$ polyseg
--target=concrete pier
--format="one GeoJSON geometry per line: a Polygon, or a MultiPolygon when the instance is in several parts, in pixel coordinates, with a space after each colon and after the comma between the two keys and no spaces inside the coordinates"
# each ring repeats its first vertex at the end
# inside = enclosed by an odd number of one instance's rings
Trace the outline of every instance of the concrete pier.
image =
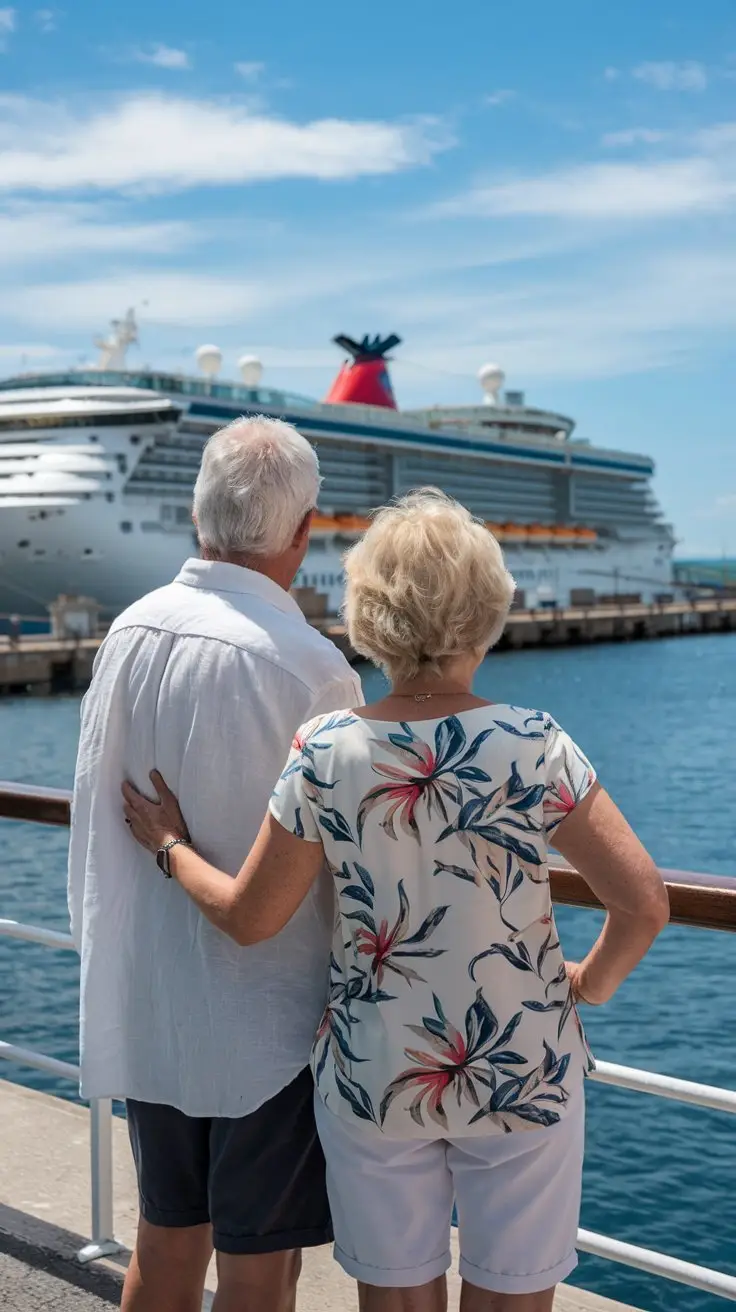
{"type": "MultiPolygon", "coordinates": [[[[499,650],[578,645],[605,642],[622,642],[678,636],[736,631],[736,597],[656,604],[628,603],[566,608],[558,610],[517,610],[512,612],[498,646],[499,650]]],[[[41,637],[23,638],[16,641],[0,636],[0,695],[31,693],[39,695],[84,690],[90,681],[94,659],[103,638],[62,639],[41,637]]],[[[344,626],[335,619],[308,613],[309,620],[336,644],[353,663],[358,659],[351,649],[344,626]]]]}
{"type": "MultiPolygon", "coordinates": [[[[629,603],[537,610],[513,610],[496,649],[503,651],[530,648],[572,646],[599,643],[623,642],[708,633],[736,632],[736,598],[713,599],[688,602],[669,602],[653,604],[629,603]]],[[[331,620],[312,620],[316,625],[339,646],[349,659],[355,660],[344,625],[331,620]]]]}
{"type": "MultiPolygon", "coordinates": [[[[22,1312],[44,1308],[80,1312],[117,1305],[128,1253],[80,1269],[74,1255],[86,1240],[89,1228],[89,1114],[87,1108],[0,1080],[0,1125],[2,1129],[2,1170],[0,1174],[0,1306],[22,1312]]],[[[354,1312],[358,1308],[354,1284],[334,1265],[329,1247],[306,1251],[298,1301],[298,1312],[354,1312]]],[[[129,1250],[134,1241],[137,1212],[137,1190],[125,1123],[116,1117],[113,1125],[115,1237],[129,1250]]],[[[631,1312],[623,1305],[569,1287],[560,1290],[555,1312],[631,1312]]],[[[457,1312],[460,1283],[454,1271],[451,1275],[450,1309],[457,1312]]],[[[211,1292],[215,1287],[214,1267],[207,1282],[211,1292]]]]}
{"type": "Polygon", "coordinates": [[[102,638],[62,639],[35,636],[12,641],[6,637],[0,637],[0,696],[28,693],[47,695],[85,689],[91,680],[93,662],[102,638]]]}

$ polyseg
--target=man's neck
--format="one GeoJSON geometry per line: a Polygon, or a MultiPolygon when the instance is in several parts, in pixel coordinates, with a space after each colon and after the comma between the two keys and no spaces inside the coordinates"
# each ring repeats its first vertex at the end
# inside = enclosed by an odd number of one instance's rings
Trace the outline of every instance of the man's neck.
{"type": "Polygon", "coordinates": [[[203,550],[200,557],[205,560],[216,560],[227,563],[262,574],[278,585],[283,591],[288,592],[293,584],[293,571],[291,565],[279,557],[248,556],[242,553],[232,553],[220,556],[216,556],[203,550]]]}

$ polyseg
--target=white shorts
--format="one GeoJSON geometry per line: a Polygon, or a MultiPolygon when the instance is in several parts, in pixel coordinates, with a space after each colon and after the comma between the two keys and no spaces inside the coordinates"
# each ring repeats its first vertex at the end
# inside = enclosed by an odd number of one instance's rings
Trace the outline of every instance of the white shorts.
{"type": "Polygon", "coordinates": [[[451,1265],[450,1238],[453,1201],[457,1209],[461,1277],[473,1286],[498,1293],[519,1294],[541,1292],[564,1280],[577,1266],[575,1247],[580,1208],[584,1135],[584,1098],[581,1090],[561,1121],[553,1127],[478,1137],[433,1140],[388,1138],[334,1114],[315,1095],[315,1116],[327,1163],[327,1184],[335,1236],[335,1258],[348,1274],[365,1284],[384,1287],[416,1287],[440,1277],[451,1265]]]}

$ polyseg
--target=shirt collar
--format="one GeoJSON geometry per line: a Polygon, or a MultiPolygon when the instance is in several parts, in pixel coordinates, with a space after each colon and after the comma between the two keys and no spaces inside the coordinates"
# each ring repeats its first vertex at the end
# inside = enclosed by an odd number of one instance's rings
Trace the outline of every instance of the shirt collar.
{"type": "Polygon", "coordinates": [[[254,596],[284,613],[304,619],[303,613],[292,596],[264,574],[232,563],[191,558],[184,564],[175,581],[187,586],[217,593],[247,595],[254,596]]]}

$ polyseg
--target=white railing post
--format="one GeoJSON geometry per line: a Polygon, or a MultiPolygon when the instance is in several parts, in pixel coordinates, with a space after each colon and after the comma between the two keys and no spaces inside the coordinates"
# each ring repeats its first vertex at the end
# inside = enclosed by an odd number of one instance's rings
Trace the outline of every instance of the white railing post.
{"type": "Polygon", "coordinates": [[[123,1251],[122,1247],[113,1237],[112,1124],[112,1099],[91,1099],[90,1106],[90,1160],[91,1182],[91,1242],[83,1247],[77,1255],[80,1262],[85,1263],[123,1251]]]}

